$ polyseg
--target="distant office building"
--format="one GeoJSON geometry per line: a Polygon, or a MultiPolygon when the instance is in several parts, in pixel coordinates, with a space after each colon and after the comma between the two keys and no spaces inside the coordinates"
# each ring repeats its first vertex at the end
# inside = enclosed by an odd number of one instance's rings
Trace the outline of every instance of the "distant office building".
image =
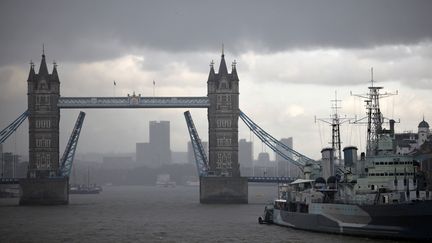
{"type": "Polygon", "coordinates": [[[136,143],[136,162],[138,166],[142,166],[144,165],[151,166],[152,164],[151,158],[152,154],[152,149],[150,145],[150,143],[136,143]]]}
{"type": "Polygon", "coordinates": [[[6,178],[13,178],[17,177],[17,169],[18,165],[20,162],[20,156],[9,152],[5,152],[7,153],[1,153],[1,177],[6,178]]]}
{"type": "Polygon", "coordinates": [[[255,162],[254,171],[254,176],[275,176],[275,165],[274,161],[272,161],[271,162],[269,153],[265,152],[262,152],[258,154],[258,158],[255,162]]]}
{"type": "Polygon", "coordinates": [[[152,149],[151,159],[153,164],[157,166],[160,166],[164,164],[168,164],[172,162],[171,158],[170,139],[170,121],[150,121],[149,126],[149,142],[152,149]]]}
{"type": "Polygon", "coordinates": [[[240,139],[239,142],[239,162],[241,167],[252,167],[253,163],[253,146],[252,142],[245,141],[247,140],[245,139],[240,139]]]}
{"type": "Polygon", "coordinates": [[[263,166],[268,166],[270,163],[270,157],[269,153],[265,152],[262,152],[258,154],[258,156],[257,163],[258,163],[263,166]]]}
{"type": "MultiPolygon", "coordinates": [[[[291,137],[287,138],[283,138],[278,141],[285,145],[292,149],[293,147],[293,138],[291,137]]],[[[279,154],[275,153],[276,157],[276,161],[284,161],[285,159],[281,156],[279,154]]],[[[293,157],[291,152],[287,152],[286,155],[291,158],[293,157]]],[[[281,149],[281,146],[277,146],[278,149],[281,149]]]]}
{"type": "MultiPolygon", "coordinates": [[[[195,163],[195,157],[194,152],[192,148],[192,144],[189,140],[187,150],[187,157],[188,163],[195,163]]],[[[208,142],[203,141],[202,144],[206,153],[207,159],[209,154],[208,147],[208,142]]]]}
{"type": "MultiPolygon", "coordinates": [[[[277,164],[277,171],[278,176],[297,176],[298,172],[298,168],[287,160],[283,158],[283,157],[276,153],[275,152],[275,156],[277,164]]],[[[293,147],[293,139],[294,138],[291,137],[287,138],[283,138],[279,140],[281,143],[292,149],[293,147]]],[[[292,153],[290,152],[286,152],[285,154],[290,158],[292,159],[293,157],[292,153]]],[[[281,149],[281,146],[277,146],[277,148],[281,149]]]]}
{"type": "Polygon", "coordinates": [[[164,164],[169,164],[172,162],[172,158],[170,146],[170,121],[149,121],[149,143],[136,143],[136,161],[138,165],[143,165],[148,166],[154,168],[162,166],[164,164]]]}

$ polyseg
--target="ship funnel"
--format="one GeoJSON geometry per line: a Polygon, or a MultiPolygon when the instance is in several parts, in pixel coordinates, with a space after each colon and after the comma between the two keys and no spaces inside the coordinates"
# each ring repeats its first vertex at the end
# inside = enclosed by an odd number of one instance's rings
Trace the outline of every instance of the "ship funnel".
{"type": "Polygon", "coordinates": [[[390,121],[389,119],[390,127],[390,132],[392,137],[394,137],[395,132],[394,127],[395,129],[395,120],[391,119],[390,121]]]}
{"type": "Polygon", "coordinates": [[[353,146],[348,146],[343,149],[344,155],[345,168],[346,167],[354,167],[357,163],[357,147],[353,146]]]}
{"type": "Polygon", "coordinates": [[[331,148],[325,148],[321,150],[322,158],[322,177],[327,178],[334,175],[334,150],[331,148]]]}

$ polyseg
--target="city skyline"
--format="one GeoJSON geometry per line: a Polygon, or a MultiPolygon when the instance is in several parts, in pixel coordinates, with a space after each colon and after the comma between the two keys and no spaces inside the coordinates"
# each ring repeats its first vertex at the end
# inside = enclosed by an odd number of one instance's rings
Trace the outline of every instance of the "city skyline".
{"type": "MultiPolygon", "coordinates": [[[[316,2],[295,1],[245,4],[244,1],[200,4],[172,2],[168,9],[163,3],[134,3],[136,8],[125,8],[123,3],[82,2],[78,5],[60,1],[49,9],[43,8],[44,4],[29,2],[24,9],[19,1],[2,1],[1,6],[1,28],[6,35],[1,35],[0,58],[0,129],[4,128],[26,109],[26,81],[31,59],[38,69],[44,43],[48,63],[57,62],[62,96],[126,96],[135,92],[144,96],[202,96],[206,94],[206,82],[211,60],[219,65],[222,43],[224,43],[227,65],[236,61],[240,85],[240,108],[274,137],[294,137],[294,149],[317,160],[321,148],[328,146],[330,128],[314,123],[314,116],[322,117],[330,113],[330,100],[336,90],[342,102],[341,114],[360,117],[366,115],[362,101],[349,95],[350,91],[364,94],[370,84],[370,67],[374,66],[376,83],[389,91],[399,90],[399,95],[382,101],[384,115],[402,120],[396,127],[396,131],[415,130],[424,115],[426,121],[432,122],[432,101],[429,94],[432,87],[432,75],[430,68],[432,57],[430,2],[424,1],[359,2],[341,1],[316,2]],[[136,18],[125,20],[117,16],[132,15],[136,18]],[[218,13],[228,13],[223,18],[218,13]],[[208,8],[216,10],[209,13],[208,8]]],[[[121,152],[134,147],[135,142],[143,139],[148,133],[144,124],[151,120],[172,120],[172,150],[184,151],[189,138],[183,116],[184,109],[149,110],[88,110],[77,152],[121,152]]],[[[4,145],[5,150],[26,155],[28,148],[27,122],[4,145]]],[[[365,143],[365,129],[348,125],[342,128],[342,146],[353,145],[363,148],[365,143]]],[[[61,111],[60,151],[62,152],[79,111],[61,111]]],[[[191,113],[202,140],[207,140],[207,110],[192,109],[191,113]]],[[[239,137],[254,141],[254,152],[262,150],[260,144],[240,122],[239,137]]]]}

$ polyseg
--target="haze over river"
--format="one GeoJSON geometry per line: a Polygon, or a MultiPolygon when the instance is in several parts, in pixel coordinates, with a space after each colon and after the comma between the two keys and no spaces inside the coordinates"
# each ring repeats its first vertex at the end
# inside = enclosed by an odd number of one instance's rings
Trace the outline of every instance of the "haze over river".
{"type": "Polygon", "coordinates": [[[118,186],[104,187],[104,191],[98,195],[70,195],[70,204],[66,206],[18,206],[18,199],[0,199],[0,242],[333,242],[393,242],[386,240],[380,240],[309,232],[272,225],[258,225],[257,218],[262,214],[265,203],[273,199],[276,194],[276,186],[249,186],[249,205],[207,205],[199,203],[199,188],[179,186],[172,188],[141,186],[118,186]]]}

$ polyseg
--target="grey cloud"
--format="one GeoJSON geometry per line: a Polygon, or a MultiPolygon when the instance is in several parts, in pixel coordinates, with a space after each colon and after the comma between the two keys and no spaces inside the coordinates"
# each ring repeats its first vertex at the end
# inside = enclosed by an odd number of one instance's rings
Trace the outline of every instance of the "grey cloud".
{"type": "Polygon", "coordinates": [[[0,39],[0,64],[22,62],[40,53],[40,45],[45,42],[50,56],[68,61],[73,60],[82,61],[103,59],[114,57],[137,48],[148,48],[172,51],[217,51],[222,41],[233,52],[241,52],[251,48],[264,52],[271,52],[295,48],[338,47],[347,48],[359,48],[388,44],[410,44],[432,39],[432,19],[430,12],[432,1],[349,1],[341,0],[319,1],[175,1],[101,1],[25,1],[17,0],[0,2],[0,28],[2,32],[0,39]]]}

